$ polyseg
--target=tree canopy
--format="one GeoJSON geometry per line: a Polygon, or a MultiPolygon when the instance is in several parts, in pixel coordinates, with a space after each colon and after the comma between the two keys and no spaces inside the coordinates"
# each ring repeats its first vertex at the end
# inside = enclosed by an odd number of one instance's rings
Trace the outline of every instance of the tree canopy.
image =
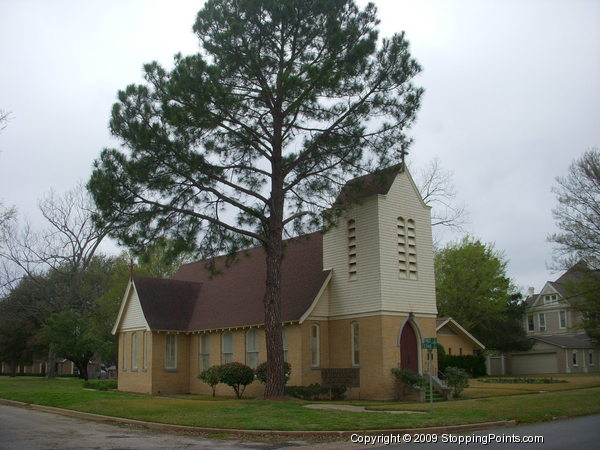
{"type": "Polygon", "coordinates": [[[572,163],[566,176],[556,178],[557,184],[553,190],[557,197],[558,204],[553,213],[557,226],[561,231],[550,236],[549,240],[557,244],[556,251],[560,266],[566,269],[572,266],[581,259],[585,259],[587,266],[591,269],[600,270],[600,151],[596,148],[587,151],[578,159],[572,163]]]}
{"type": "Polygon", "coordinates": [[[88,183],[103,219],[123,227],[112,234],[129,246],[141,247],[159,237],[171,237],[179,249],[191,249],[205,257],[239,250],[254,243],[264,246],[266,257],[265,327],[270,378],[266,386],[267,397],[283,394],[284,380],[280,301],[281,269],[284,233],[298,233],[321,224],[323,209],[330,207],[341,186],[349,177],[399,162],[411,140],[404,133],[413,121],[423,92],[410,82],[421,69],[411,56],[403,33],[379,40],[375,5],[369,3],[363,10],[350,0],[208,0],[197,16],[193,29],[202,45],[200,53],[188,56],[176,55],[170,71],[153,62],[144,66],[146,84],[132,85],[119,92],[110,123],[111,133],[121,140],[122,149],[104,149],[88,183]]]}
{"type": "Polygon", "coordinates": [[[490,244],[484,244],[471,237],[465,237],[461,241],[449,244],[435,254],[436,292],[439,316],[451,316],[463,326],[487,347],[504,351],[528,349],[529,344],[526,338],[523,322],[526,306],[520,302],[521,296],[506,274],[506,259],[490,244]]]}
{"type": "Polygon", "coordinates": [[[557,196],[558,206],[552,211],[557,225],[561,231],[550,236],[549,240],[557,245],[555,249],[557,266],[563,268],[572,268],[577,271],[576,279],[568,282],[568,291],[576,300],[573,305],[583,316],[582,326],[591,338],[600,344],[600,150],[595,148],[587,151],[570,165],[567,176],[556,178],[557,186],[552,189],[557,196]]]}

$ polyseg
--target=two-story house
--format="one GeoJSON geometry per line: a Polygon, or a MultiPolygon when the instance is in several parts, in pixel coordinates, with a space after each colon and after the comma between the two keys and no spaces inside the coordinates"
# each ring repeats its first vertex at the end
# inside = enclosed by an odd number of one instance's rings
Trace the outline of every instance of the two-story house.
{"type": "Polygon", "coordinates": [[[600,372],[600,348],[592,342],[583,329],[577,326],[581,324],[581,313],[573,309],[573,302],[577,301],[578,297],[570,295],[568,289],[568,283],[579,279],[581,269],[577,264],[554,281],[547,281],[540,293],[534,293],[532,287],[526,300],[528,310],[523,324],[527,332],[528,337],[534,342],[531,351],[511,354],[508,359],[508,372],[514,374],[557,373],[600,372]]]}

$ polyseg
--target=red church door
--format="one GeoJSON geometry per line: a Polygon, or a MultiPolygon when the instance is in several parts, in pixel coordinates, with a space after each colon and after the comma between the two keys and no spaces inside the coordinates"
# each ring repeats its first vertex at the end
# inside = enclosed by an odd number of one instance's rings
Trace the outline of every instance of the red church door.
{"type": "Polygon", "coordinates": [[[418,373],[418,351],[417,338],[414,329],[410,323],[406,323],[402,331],[400,341],[401,363],[401,369],[408,369],[418,373]]]}

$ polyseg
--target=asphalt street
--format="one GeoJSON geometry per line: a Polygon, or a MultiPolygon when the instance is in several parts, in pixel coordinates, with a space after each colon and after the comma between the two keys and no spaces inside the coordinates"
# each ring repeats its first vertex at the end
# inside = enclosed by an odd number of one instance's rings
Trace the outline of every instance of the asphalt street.
{"type": "MultiPolygon", "coordinates": [[[[371,448],[384,449],[396,448],[404,450],[421,449],[445,450],[450,449],[476,450],[480,449],[491,450],[508,450],[531,449],[558,450],[598,450],[600,446],[600,415],[594,415],[570,419],[559,420],[530,425],[503,428],[459,435],[446,435],[445,439],[455,441],[443,443],[444,435],[437,436],[437,442],[411,443],[405,443],[381,446],[375,443],[371,448]],[[541,435],[543,442],[537,443],[514,442],[541,435]],[[464,443],[469,437],[472,443],[464,443]],[[456,442],[462,437],[463,443],[456,442]]],[[[429,436],[418,436],[412,435],[405,438],[403,434],[399,440],[413,440],[429,441],[436,439],[429,436]]]]}
{"type": "Polygon", "coordinates": [[[336,449],[371,448],[386,449],[390,448],[413,449],[468,449],[505,450],[538,448],[552,450],[557,449],[598,450],[600,441],[600,415],[589,416],[530,425],[495,429],[472,433],[433,436],[429,435],[410,436],[411,443],[383,445],[384,441],[364,443],[359,435],[345,441],[314,444],[305,441],[267,442],[215,439],[191,435],[173,434],[89,421],[12,406],[0,405],[0,450],[83,449],[110,449],[114,450],[137,449],[248,449],[267,450],[279,448],[310,449],[336,449]],[[543,443],[514,443],[515,436],[521,439],[526,436],[542,436],[543,443]],[[415,443],[415,439],[422,439],[424,443],[415,443]],[[466,439],[479,442],[465,443],[466,439]],[[443,444],[444,439],[454,441],[443,444]],[[462,437],[463,443],[456,442],[462,437]]]}

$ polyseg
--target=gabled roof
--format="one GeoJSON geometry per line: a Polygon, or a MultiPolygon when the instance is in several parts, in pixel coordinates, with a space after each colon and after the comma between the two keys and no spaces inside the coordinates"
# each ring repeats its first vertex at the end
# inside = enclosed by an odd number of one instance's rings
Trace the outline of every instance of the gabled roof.
{"type": "Polygon", "coordinates": [[[485,349],[485,346],[457,322],[457,321],[450,317],[436,318],[436,332],[441,330],[443,327],[448,326],[454,330],[462,334],[469,339],[483,350],[485,349]]]}
{"type": "Polygon", "coordinates": [[[559,335],[537,336],[529,336],[530,339],[537,340],[545,343],[563,348],[596,348],[597,346],[592,341],[586,334],[582,334],[578,335],[573,335],[569,336],[559,335]]]}
{"type": "Polygon", "coordinates": [[[348,181],[341,190],[335,202],[336,205],[354,203],[374,195],[384,195],[388,193],[396,177],[402,170],[402,164],[398,164],[373,173],[355,178],[348,181]]]}
{"type": "Polygon", "coordinates": [[[145,317],[150,329],[157,330],[188,330],[190,317],[191,317],[196,303],[200,300],[202,284],[194,282],[185,282],[169,279],[162,279],[134,276],[133,280],[145,317]]]}
{"type": "MultiPolygon", "coordinates": [[[[206,268],[207,260],[183,265],[170,280],[134,276],[133,280],[143,311],[150,328],[156,330],[195,331],[260,325],[264,323],[263,297],[265,292],[266,262],[263,247],[257,247],[237,253],[237,262],[226,268],[226,256],[214,258],[215,267],[223,273],[214,275],[206,268]]],[[[330,273],[322,269],[322,236],[319,232],[285,241],[285,254],[282,267],[282,322],[299,321],[315,300],[330,273]]]]}

